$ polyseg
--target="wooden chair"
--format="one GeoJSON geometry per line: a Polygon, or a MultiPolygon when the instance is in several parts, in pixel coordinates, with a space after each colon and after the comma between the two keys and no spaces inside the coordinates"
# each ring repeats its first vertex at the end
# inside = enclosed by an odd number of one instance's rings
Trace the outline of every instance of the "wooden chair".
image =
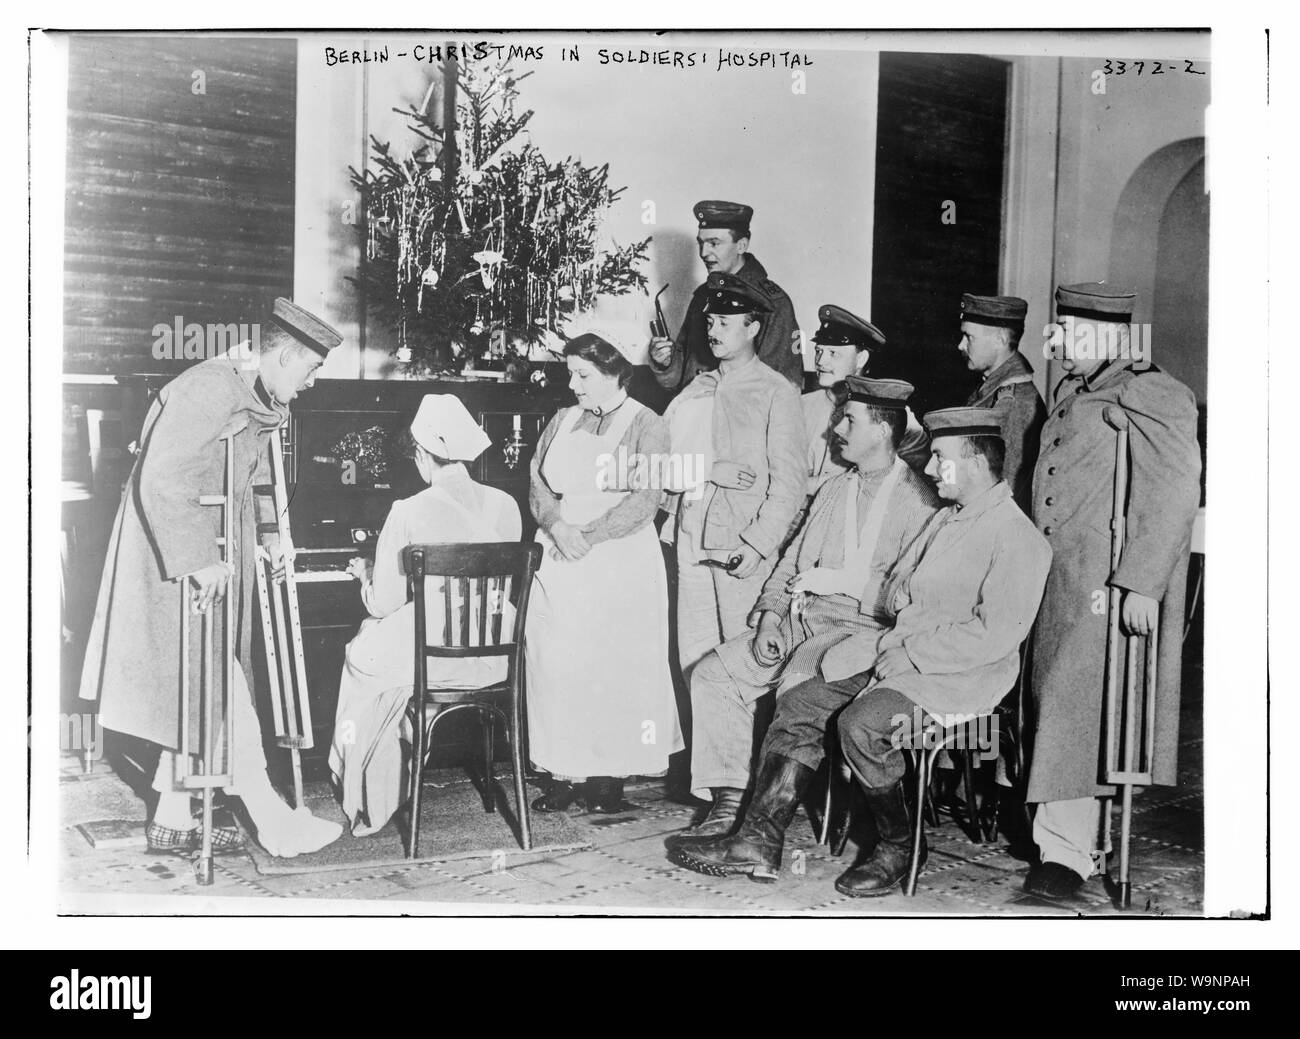
{"type": "Polygon", "coordinates": [[[402,552],[402,563],[414,605],[414,684],[410,708],[413,739],[407,858],[418,857],[422,775],[434,728],[444,717],[466,708],[478,712],[483,728],[483,801],[485,812],[496,811],[493,763],[495,720],[500,719],[505,725],[511,749],[521,849],[530,851],[532,844],[523,747],[523,642],[528,601],[535,571],[541,560],[541,545],[534,543],[493,543],[409,544],[402,552]],[[443,659],[507,657],[509,671],[504,681],[480,688],[428,689],[428,658],[443,659]],[[426,578],[442,579],[443,630],[441,642],[429,644],[425,621],[428,614],[426,578]],[[505,606],[513,600],[515,609],[513,630],[503,631],[505,606]],[[426,709],[437,708],[426,724],[426,709]]]}
{"type": "MultiPolygon", "coordinates": [[[[953,750],[956,743],[962,747],[964,793],[970,817],[963,829],[975,844],[982,844],[985,836],[975,805],[973,767],[974,751],[980,744],[979,726],[983,720],[991,717],[993,712],[986,712],[955,726],[943,728],[927,716],[927,727],[920,747],[904,747],[911,764],[914,795],[910,806],[913,826],[911,863],[903,891],[909,896],[914,895],[920,868],[919,856],[928,810],[933,825],[940,821],[933,808],[930,793],[935,762],[941,750],[953,750]]],[[[847,842],[849,827],[847,818],[838,835],[833,836],[832,814],[836,785],[844,786],[843,798],[847,802],[851,795],[853,779],[843,758],[837,737],[828,740],[827,768],[827,787],[819,837],[820,843],[827,845],[835,857],[841,855],[847,842]]]]}

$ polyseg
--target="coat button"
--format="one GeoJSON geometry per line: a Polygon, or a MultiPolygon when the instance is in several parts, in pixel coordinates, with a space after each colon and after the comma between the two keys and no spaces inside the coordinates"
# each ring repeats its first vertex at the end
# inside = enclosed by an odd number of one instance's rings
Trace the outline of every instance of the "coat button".
{"type": "Polygon", "coordinates": [[[1066,413],[1066,409],[1062,408],[1057,412],[1058,418],[1063,418],[1066,413]]]}
{"type": "Polygon", "coordinates": [[[1049,507],[1054,504],[1054,498],[1050,496],[1045,499],[1045,505],[1049,507]]]}
{"type": "Polygon", "coordinates": [[[1043,531],[1044,535],[1050,536],[1052,534],[1053,528],[1050,526],[1044,526],[1043,531]]]}
{"type": "Polygon", "coordinates": [[[1047,476],[1052,476],[1056,474],[1057,468],[1056,466],[1049,466],[1047,470],[1047,476]]]}
{"type": "Polygon", "coordinates": [[[1063,439],[1057,436],[1053,441],[1053,447],[1060,446],[1063,439]]]}

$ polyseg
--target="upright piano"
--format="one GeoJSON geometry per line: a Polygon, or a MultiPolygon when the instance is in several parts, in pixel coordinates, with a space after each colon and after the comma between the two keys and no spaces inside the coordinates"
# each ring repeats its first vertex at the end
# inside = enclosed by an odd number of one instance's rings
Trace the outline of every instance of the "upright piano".
{"type": "MultiPolygon", "coordinates": [[[[529,466],[543,427],[558,408],[573,401],[561,377],[550,388],[482,381],[450,382],[320,382],[297,400],[283,440],[290,523],[297,553],[296,568],[313,727],[313,748],[302,755],[308,775],[323,775],[333,727],[344,649],[366,616],[357,582],[345,572],[352,557],[373,558],[374,545],[392,503],[424,488],[413,463],[393,450],[426,393],[452,393],[459,397],[493,442],[468,468],[473,479],[509,492],[519,504],[527,540],[536,530],[528,506],[529,466]]],[[[476,730],[467,715],[439,727],[439,744],[475,746],[476,730]],[[452,722],[468,721],[464,731],[452,722]]]]}

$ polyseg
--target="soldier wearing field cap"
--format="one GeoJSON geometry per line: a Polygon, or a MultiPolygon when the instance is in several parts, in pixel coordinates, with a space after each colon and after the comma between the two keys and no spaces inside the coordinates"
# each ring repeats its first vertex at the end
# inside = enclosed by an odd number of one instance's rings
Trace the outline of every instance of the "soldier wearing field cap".
{"type": "MultiPolygon", "coordinates": [[[[698,223],[697,240],[698,252],[709,274],[720,273],[738,278],[764,299],[769,314],[755,347],[758,358],[789,381],[798,390],[802,389],[803,369],[801,346],[793,305],[787,294],[771,279],[762,263],[749,250],[753,208],[734,202],[707,200],[697,203],[693,212],[698,223]]],[[[695,290],[675,342],[662,337],[651,340],[651,369],[659,385],[675,393],[688,384],[697,372],[717,367],[711,351],[705,313],[707,281],[695,290]]]]}
{"type": "Polygon", "coordinates": [[[888,894],[907,873],[911,848],[909,811],[903,789],[903,745],[920,746],[914,724],[921,712],[944,727],[992,710],[1014,683],[1020,669],[1020,644],[1027,638],[1039,607],[1052,556],[1051,547],[1015,503],[1002,474],[1003,446],[999,415],[990,409],[963,407],[929,412],[922,418],[931,438],[931,463],[927,470],[948,507],[938,511],[893,571],[882,593],[894,620],[891,629],[880,638],[871,681],[838,718],[838,731],[844,755],[872,813],[880,839],[872,851],[836,881],[836,890],[852,897],[888,894]]]}
{"type": "MultiPolygon", "coordinates": [[[[318,369],[343,336],[305,309],[282,297],[274,301],[253,351],[248,343],[192,366],[161,389],[138,439],[142,446],[124,491],[111,537],[82,677],[80,697],[98,701],[102,725],[162,747],[153,783],[159,799],[145,833],[150,851],[186,853],[197,847],[198,837],[190,810],[190,791],[178,785],[175,753],[182,724],[178,689],[181,671],[179,589],[187,588],[195,612],[210,611],[220,641],[223,613],[214,606],[224,595],[237,595],[233,708],[235,713],[232,785],[226,792],[240,797],[257,831],[258,840],[270,853],[287,857],[319,849],[340,835],[338,823],[313,817],[304,807],[292,811],[278,796],[267,775],[258,719],[250,693],[253,681],[251,628],[256,532],[253,486],[270,482],[268,445],[274,431],[287,420],[289,402],[314,383],[318,369]],[[221,511],[200,505],[200,496],[222,494],[227,481],[236,534],[233,556],[224,562],[217,542],[221,511]],[[233,440],[234,471],[227,475],[224,437],[233,440]]],[[[220,851],[239,845],[238,832],[218,827],[213,844],[220,851]]],[[[197,638],[189,665],[192,676],[201,673],[197,638]]]]}
{"type": "Polygon", "coordinates": [[[907,429],[904,414],[913,386],[903,381],[847,377],[848,398],[833,433],[848,468],[827,481],[815,498],[810,516],[784,553],[754,606],[757,628],[721,645],[698,664],[691,681],[694,728],[691,784],[697,795],[714,797],[709,816],[671,842],[675,862],[703,872],[748,872],[772,880],[780,859],[781,836],[790,814],[822,760],[826,728],[833,714],[849,702],[869,679],[878,641],[890,620],[880,591],[889,574],[940,505],[931,482],[900,459],[897,450],[907,429]],[[753,800],[744,827],[729,841],[750,776],[756,701],[776,688],[777,710],[762,745],[753,800]]]}
{"type": "Polygon", "coordinates": [[[677,618],[679,663],[684,676],[712,647],[747,630],[747,618],[776,559],[804,493],[804,451],[798,395],[791,384],[755,356],[756,342],[770,313],[765,295],[738,277],[715,273],[708,278],[704,303],[710,347],[719,367],[699,372],[665,411],[671,439],[671,457],[692,461],[693,486],[667,488],[681,493],[670,496],[664,504],[672,519],[662,527],[662,539],[676,545],[678,584],[677,618]]]}
{"type": "Polygon", "coordinates": [[[1002,412],[1002,425],[1005,448],[1004,476],[1018,504],[1029,514],[1033,471],[1038,451],[1040,431],[1046,416],[1045,405],[1033,381],[1033,369],[1018,349],[1027,312],[1026,300],[1009,296],[983,296],[967,293],[962,296],[960,309],[961,333],[958,349],[965,357],[969,368],[983,375],[982,383],[966,402],[967,406],[997,408],[1002,412]]]}
{"type": "Polygon", "coordinates": [[[1195,398],[1189,389],[1138,355],[1129,330],[1135,295],[1102,282],[1058,287],[1056,294],[1058,323],[1052,345],[1066,373],[1054,392],[1034,476],[1032,505],[1034,522],[1056,551],[1033,641],[1034,734],[1026,800],[1037,805],[1033,833],[1043,861],[1029,872],[1024,890],[1049,899],[1070,898],[1094,871],[1100,833],[1098,799],[1115,790],[1099,781],[1107,622],[1104,600],[1108,587],[1122,590],[1120,623],[1123,634],[1147,635],[1158,618],[1168,635],[1159,643],[1154,782],[1172,786],[1176,781],[1182,626],[1191,531],[1199,501],[1200,459],[1195,398]],[[1116,430],[1105,418],[1108,408],[1116,408],[1129,423],[1129,479],[1126,538],[1118,566],[1111,570],[1110,546],[1116,430]]]}
{"type": "MultiPolygon", "coordinates": [[[[833,452],[833,430],[846,395],[845,380],[850,376],[867,375],[873,355],[887,348],[887,338],[879,328],[842,307],[832,304],[819,307],[819,326],[813,337],[818,388],[801,396],[808,447],[808,476],[807,493],[809,501],[825,481],[849,469],[833,452]]],[[[906,430],[898,452],[907,462],[922,472],[928,461],[928,438],[909,408],[904,407],[906,430]]]]}

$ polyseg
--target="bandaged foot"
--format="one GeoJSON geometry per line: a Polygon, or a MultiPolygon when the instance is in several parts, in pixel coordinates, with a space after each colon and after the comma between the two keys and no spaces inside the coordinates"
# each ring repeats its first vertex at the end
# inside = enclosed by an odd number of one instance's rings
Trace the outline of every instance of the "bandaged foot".
{"type": "Polygon", "coordinates": [[[305,808],[291,809],[278,795],[263,774],[262,782],[241,784],[239,794],[257,831],[257,842],[273,856],[286,858],[317,851],[336,840],[342,833],[341,823],[318,818],[305,808]]]}
{"type": "Polygon", "coordinates": [[[151,821],[159,826],[180,831],[190,831],[197,825],[191,814],[191,799],[188,794],[169,791],[159,791],[158,801],[151,821]]]}

